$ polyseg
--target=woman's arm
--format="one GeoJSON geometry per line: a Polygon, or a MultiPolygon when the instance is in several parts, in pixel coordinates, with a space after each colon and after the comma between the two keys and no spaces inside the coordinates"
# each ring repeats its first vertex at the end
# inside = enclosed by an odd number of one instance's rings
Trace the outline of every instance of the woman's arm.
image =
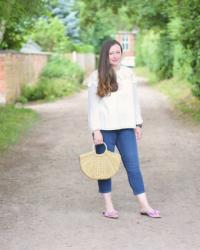
{"type": "Polygon", "coordinates": [[[99,107],[100,97],[96,95],[97,89],[97,73],[95,70],[90,76],[88,80],[88,121],[89,127],[92,133],[94,144],[102,144],[103,142],[103,137],[100,131],[100,126],[99,107]]]}
{"type": "Polygon", "coordinates": [[[103,136],[100,130],[95,130],[92,134],[94,143],[95,145],[98,144],[102,144],[103,142],[103,136]]]}
{"type": "Polygon", "coordinates": [[[99,105],[100,97],[96,96],[97,88],[93,83],[88,89],[88,116],[89,126],[92,132],[93,140],[95,145],[104,143],[103,142],[103,137],[100,131],[100,126],[99,109],[99,105]]]}
{"type": "Polygon", "coordinates": [[[96,94],[96,87],[93,83],[88,89],[88,118],[89,126],[91,130],[92,131],[99,130],[100,128],[99,110],[99,98],[96,94]]]}
{"type": "Polygon", "coordinates": [[[136,122],[136,126],[135,131],[136,139],[139,140],[141,139],[142,135],[142,128],[143,120],[142,118],[140,105],[138,91],[137,82],[134,76],[135,75],[132,75],[133,79],[134,88],[135,98],[135,106],[136,122]]]}
{"type": "Polygon", "coordinates": [[[139,100],[138,89],[137,82],[133,74],[134,93],[135,101],[135,106],[136,122],[136,126],[141,127],[142,127],[143,121],[142,115],[141,112],[140,104],[139,100]]]}

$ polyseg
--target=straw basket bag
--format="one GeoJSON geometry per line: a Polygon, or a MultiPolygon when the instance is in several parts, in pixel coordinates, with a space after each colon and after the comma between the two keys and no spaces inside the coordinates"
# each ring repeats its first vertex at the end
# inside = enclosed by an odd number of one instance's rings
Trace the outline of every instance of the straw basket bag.
{"type": "Polygon", "coordinates": [[[121,159],[121,158],[120,154],[112,152],[107,150],[107,146],[104,142],[103,144],[105,145],[105,149],[104,153],[100,154],[97,154],[95,150],[95,145],[93,145],[93,151],[88,152],[80,155],[79,157],[81,170],[86,176],[92,179],[98,180],[103,179],[108,179],[110,178],[117,173],[120,167],[121,159]]]}

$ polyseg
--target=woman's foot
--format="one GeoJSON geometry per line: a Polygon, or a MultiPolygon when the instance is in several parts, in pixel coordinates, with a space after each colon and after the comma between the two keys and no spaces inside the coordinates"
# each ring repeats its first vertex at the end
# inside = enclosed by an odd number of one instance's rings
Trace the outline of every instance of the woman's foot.
{"type": "Polygon", "coordinates": [[[161,217],[160,212],[161,211],[150,208],[146,208],[148,209],[141,209],[140,212],[141,215],[145,215],[152,218],[161,218],[162,216],[161,217]]]}
{"type": "Polygon", "coordinates": [[[119,211],[115,210],[113,205],[111,196],[111,192],[107,193],[103,193],[104,200],[105,204],[105,212],[104,210],[103,215],[106,217],[113,218],[117,218],[119,217],[118,212],[119,211]]]}
{"type": "Polygon", "coordinates": [[[110,218],[113,219],[118,219],[119,218],[119,214],[117,210],[113,209],[115,210],[112,210],[108,211],[110,210],[105,211],[102,213],[104,217],[110,218]]]}
{"type": "Polygon", "coordinates": [[[152,208],[149,203],[147,199],[146,193],[142,193],[138,195],[137,196],[141,209],[140,210],[140,214],[142,215],[146,215],[152,218],[161,218],[160,212],[159,211],[152,208]]]}

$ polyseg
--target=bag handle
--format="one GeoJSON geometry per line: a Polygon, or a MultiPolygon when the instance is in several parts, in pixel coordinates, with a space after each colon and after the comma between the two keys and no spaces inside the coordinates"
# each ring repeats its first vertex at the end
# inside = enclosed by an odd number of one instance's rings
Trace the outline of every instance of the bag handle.
{"type": "MultiPolygon", "coordinates": [[[[102,154],[105,152],[106,150],[107,152],[107,146],[105,142],[101,143],[103,144],[93,144],[93,150],[97,155],[95,148],[96,145],[100,145],[104,144],[105,148],[105,150],[102,154]]],[[[101,155],[101,154],[97,154],[100,155],[101,155]]]]}

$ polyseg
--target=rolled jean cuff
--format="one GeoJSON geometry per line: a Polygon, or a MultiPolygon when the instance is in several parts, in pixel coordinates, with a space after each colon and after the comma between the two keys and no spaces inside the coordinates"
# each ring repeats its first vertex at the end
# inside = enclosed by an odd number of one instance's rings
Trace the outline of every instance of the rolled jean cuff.
{"type": "Polygon", "coordinates": [[[144,189],[143,191],[134,192],[132,193],[136,196],[139,195],[146,192],[145,191],[144,189]]]}
{"type": "Polygon", "coordinates": [[[113,190],[105,191],[100,191],[99,189],[99,193],[103,194],[105,193],[109,193],[113,190]]]}
{"type": "Polygon", "coordinates": [[[111,192],[112,188],[112,184],[111,177],[110,179],[100,180],[98,180],[99,192],[100,193],[107,193],[111,192]]]}

